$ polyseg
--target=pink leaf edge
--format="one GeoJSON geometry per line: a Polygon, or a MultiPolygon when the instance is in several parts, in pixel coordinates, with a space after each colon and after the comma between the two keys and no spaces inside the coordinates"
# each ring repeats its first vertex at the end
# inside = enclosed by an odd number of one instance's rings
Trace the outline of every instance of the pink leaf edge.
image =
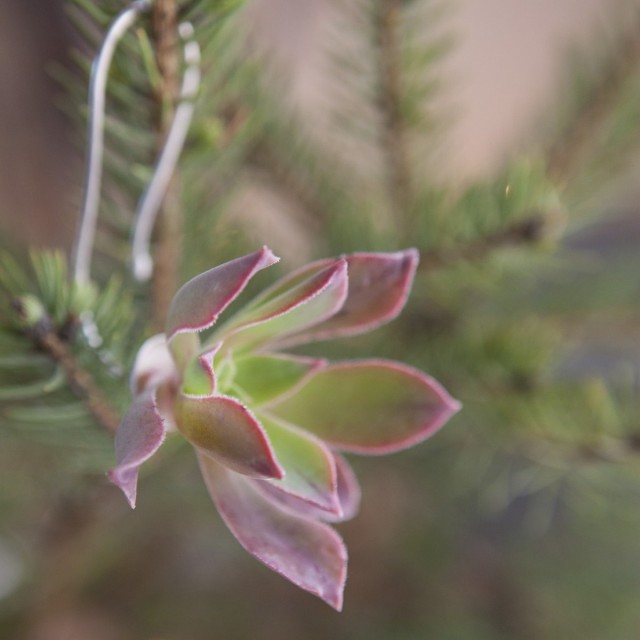
{"type": "Polygon", "coordinates": [[[264,245],[259,251],[233,260],[213,268],[191,279],[180,288],[173,298],[168,314],[166,326],[167,341],[170,341],[175,335],[186,332],[200,332],[214,325],[221,312],[239,295],[256,272],[274,264],[280,260],[264,245]]]}

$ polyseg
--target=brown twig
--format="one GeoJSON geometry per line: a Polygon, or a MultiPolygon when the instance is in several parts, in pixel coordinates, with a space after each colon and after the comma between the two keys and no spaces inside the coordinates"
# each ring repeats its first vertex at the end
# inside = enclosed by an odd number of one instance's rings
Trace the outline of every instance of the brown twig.
{"type": "Polygon", "coordinates": [[[389,201],[393,215],[398,218],[402,228],[406,229],[408,222],[407,218],[411,205],[411,176],[406,145],[405,124],[401,107],[401,84],[399,26],[403,4],[402,0],[379,0],[379,12],[377,16],[379,98],[382,115],[382,140],[384,148],[387,176],[387,188],[389,201]]]}
{"type": "MultiPolygon", "coordinates": [[[[93,378],[91,374],[80,365],[64,340],[56,332],[51,322],[45,317],[33,327],[29,329],[28,333],[39,348],[43,350],[51,359],[62,367],[69,385],[72,390],[83,402],[91,414],[103,428],[113,435],[116,431],[120,422],[120,418],[112,408],[93,378]]],[[[21,313],[20,303],[16,301],[15,305],[17,312],[21,313]]]]}
{"type": "MultiPolygon", "coordinates": [[[[163,326],[170,303],[178,285],[180,258],[180,251],[182,243],[182,216],[177,179],[174,177],[165,195],[155,234],[154,276],[152,286],[152,320],[156,328],[163,326]]],[[[156,62],[160,77],[160,84],[156,93],[156,117],[157,147],[158,153],[163,146],[174,114],[179,87],[178,9],[176,0],[155,0],[152,7],[151,21],[155,47],[156,62]]]]}

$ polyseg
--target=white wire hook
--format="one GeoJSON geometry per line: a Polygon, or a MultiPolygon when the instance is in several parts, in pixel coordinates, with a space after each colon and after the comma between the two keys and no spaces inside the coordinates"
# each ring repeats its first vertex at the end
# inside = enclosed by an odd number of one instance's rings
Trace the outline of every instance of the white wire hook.
{"type": "Polygon", "coordinates": [[[199,90],[201,77],[200,66],[200,47],[193,38],[194,30],[191,23],[185,21],[179,25],[179,33],[184,42],[184,61],[186,65],[177,108],[163,149],[156,164],[153,176],[138,204],[132,243],[132,273],[138,281],[148,281],[153,273],[153,262],[150,250],[151,233],[164,196],[184,145],[195,107],[194,100],[199,90]]]}
{"type": "MultiPolygon", "coordinates": [[[[108,74],[116,46],[141,13],[151,9],[151,0],[135,0],[130,6],[119,14],[110,28],[92,67],[89,94],[89,109],[88,164],[84,199],[78,232],[74,248],[74,280],[79,284],[86,284],[90,279],[91,260],[95,238],[99,206],[103,164],[106,88],[108,74]]],[[[184,42],[184,60],[186,65],[177,108],[163,149],[156,164],[150,183],[140,199],[137,209],[133,237],[133,276],[140,281],[148,280],[152,276],[153,265],[149,247],[153,226],[184,144],[194,111],[193,101],[200,87],[200,48],[193,38],[194,30],[190,22],[179,24],[179,33],[184,42]]]]}
{"type": "Polygon", "coordinates": [[[106,35],[101,48],[92,65],[89,93],[88,142],[88,163],[84,199],[78,232],[74,248],[73,268],[74,280],[79,284],[86,284],[90,279],[90,270],[99,206],[104,146],[104,131],[106,88],[109,70],[116,47],[119,42],[141,13],[150,9],[152,3],[148,0],[136,0],[118,15],[106,35]]]}

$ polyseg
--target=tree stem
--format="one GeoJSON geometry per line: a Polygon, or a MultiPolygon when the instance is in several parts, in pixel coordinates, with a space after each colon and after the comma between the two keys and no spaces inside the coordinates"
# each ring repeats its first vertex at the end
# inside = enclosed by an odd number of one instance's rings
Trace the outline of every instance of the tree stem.
{"type": "Polygon", "coordinates": [[[388,197],[393,219],[397,221],[401,231],[407,231],[410,223],[408,219],[411,205],[411,174],[407,155],[405,129],[401,106],[401,61],[399,37],[399,25],[403,2],[399,0],[379,0],[377,20],[377,29],[379,49],[378,65],[379,83],[379,98],[382,115],[382,140],[386,163],[387,185],[388,197]]]}
{"type": "MultiPolygon", "coordinates": [[[[171,300],[178,286],[180,262],[180,251],[182,243],[182,213],[180,203],[178,180],[174,175],[166,192],[156,228],[155,270],[152,285],[152,322],[156,329],[162,329],[171,300]]],[[[179,66],[178,13],[176,0],[155,0],[152,8],[151,19],[155,48],[156,62],[160,75],[161,81],[156,94],[156,116],[157,148],[158,154],[163,147],[174,116],[179,89],[179,66]]]]}

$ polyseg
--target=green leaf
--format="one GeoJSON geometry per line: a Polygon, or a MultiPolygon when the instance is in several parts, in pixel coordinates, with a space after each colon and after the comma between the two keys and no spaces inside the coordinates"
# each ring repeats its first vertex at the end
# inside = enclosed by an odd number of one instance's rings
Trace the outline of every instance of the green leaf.
{"type": "Polygon", "coordinates": [[[283,479],[266,481],[286,494],[297,497],[334,515],[341,515],[339,498],[337,492],[337,477],[336,466],[331,452],[321,441],[294,428],[267,416],[263,412],[259,418],[276,453],[277,458],[285,473],[283,479]]]}
{"type": "Polygon", "coordinates": [[[235,375],[233,379],[233,385],[239,387],[258,405],[264,404],[287,392],[291,392],[312,372],[323,366],[327,361],[320,359],[282,354],[250,354],[234,359],[235,369],[235,375]]]}
{"type": "Polygon", "coordinates": [[[270,412],[288,422],[313,433],[332,445],[347,451],[375,454],[389,453],[409,447],[432,435],[461,407],[436,381],[419,371],[395,362],[379,360],[364,360],[337,364],[325,368],[312,375],[297,393],[272,406],[270,412]]]}

